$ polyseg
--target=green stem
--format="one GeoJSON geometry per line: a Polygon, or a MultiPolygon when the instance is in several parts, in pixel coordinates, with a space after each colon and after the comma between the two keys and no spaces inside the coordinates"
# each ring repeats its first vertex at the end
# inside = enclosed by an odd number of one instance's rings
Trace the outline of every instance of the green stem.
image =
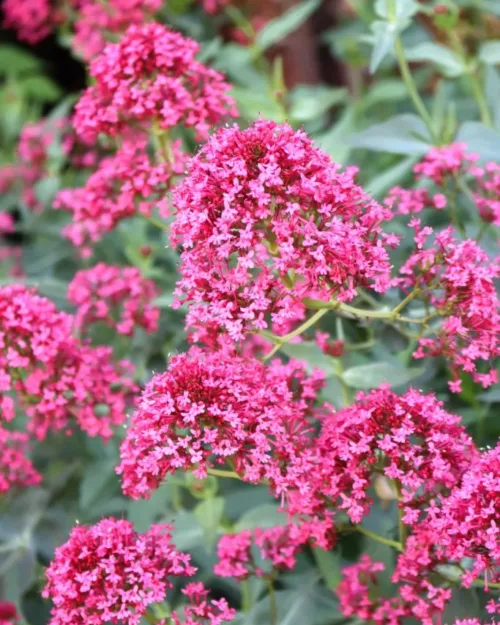
{"type": "Polygon", "coordinates": [[[477,74],[471,71],[469,77],[473,95],[477,103],[479,110],[482,123],[491,128],[493,125],[489,107],[478,77],[477,74]]]}
{"type": "Polygon", "coordinates": [[[141,216],[147,221],[156,227],[166,232],[170,231],[169,230],[169,227],[154,217],[145,215],[141,213],[141,216]]]}
{"type": "Polygon", "coordinates": [[[402,493],[402,488],[400,482],[394,479],[394,485],[397,493],[398,513],[398,521],[399,539],[400,543],[404,549],[407,539],[407,527],[403,520],[404,512],[403,508],[399,505],[402,500],[401,491],[402,493]]]}
{"type": "Polygon", "coordinates": [[[231,479],[236,479],[241,481],[242,478],[240,476],[237,472],[233,471],[221,470],[213,468],[208,468],[207,471],[208,474],[213,476],[231,479]]]}
{"type": "Polygon", "coordinates": [[[318,311],[311,317],[293,331],[281,337],[272,334],[268,332],[261,332],[262,335],[276,343],[275,348],[262,359],[265,361],[272,357],[280,348],[291,340],[304,332],[311,327],[329,311],[325,308],[318,311]]]}
{"type": "Polygon", "coordinates": [[[395,43],[395,51],[401,74],[413,103],[416,110],[424,122],[429,132],[431,138],[434,143],[438,143],[438,138],[434,130],[432,120],[419,93],[413,78],[407,61],[405,56],[404,49],[401,39],[398,37],[395,43]]]}
{"type": "Polygon", "coordinates": [[[403,547],[401,543],[381,536],[367,529],[360,525],[356,525],[355,528],[358,532],[382,544],[392,547],[397,550],[401,552],[403,551],[403,547]]]}
{"type": "Polygon", "coordinates": [[[249,584],[248,580],[244,580],[240,583],[241,595],[241,608],[244,613],[247,614],[250,612],[251,606],[251,596],[249,584]]]}
{"type": "Polygon", "coordinates": [[[278,620],[277,619],[277,608],[276,599],[273,581],[272,577],[268,577],[266,580],[268,585],[270,606],[270,625],[277,625],[278,620]]]}
{"type": "Polygon", "coordinates": [[[154,616],[150,611],[147,611],[143,616],[143,617],[146,621],[152,625],[156,625],[159,621],[159,619],[154,616]]]}

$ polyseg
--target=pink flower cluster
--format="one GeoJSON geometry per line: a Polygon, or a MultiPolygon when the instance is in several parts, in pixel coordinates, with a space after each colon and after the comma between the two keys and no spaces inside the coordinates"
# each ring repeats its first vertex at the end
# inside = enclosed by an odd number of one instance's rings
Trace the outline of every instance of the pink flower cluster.
{"type": "Polygon", "coordinates": [[[92,245],[102,239],[105,234],[113,230],[123,220],[138,214],[150,216],[155,207],[161,207],[174,175],[182,173],[184,165],[184,157],[178,149],[178,143],[173,144],[174,158],[172,165],[167,161],[155,164],[151,160],[147,152],[147,140],[143,136],[125,141],[115,155],[103,159],[96,170],[88,179],[84,187],[72,189],[64,189],[58,193],[54,204],[55,208],[66,210],[72,214],[72,221],[63,229],[63,234],[69,238],[74,245],[80,248],[83,257],[92,256],[92,245]]]}
{"type": "Polygon", "coordinates": [[[62,12],[54,9],[52,0],[4,0],[2,8],[4,13],[4,27],[11,28],[16,30],[20,39],[25,41],[31,44],[35,44],[49,35],[52,31],[62,20],[63,16],[62,12]]]}
{"type": "Polygon", "coordinates": [[[123,134],[124,130],[135,125],[147,130],[166,131],[178,125],[195,129],[197,139],[205,139],[211,127],[222,122],[227,116],[236,114],[233,101],[228,94],[229,85],[225,83],[221,74],[204,66],[194,58],[198,50],[198,43],[156,23],[150,23],[140,26],[131,26],[116,44],[108,44],[100,55],[91,64],[90,72],[96,84],[89,87],[77,104],[74,120],[75,129],[82,137],[91,141],[100,133],[115,136],[123,134]]]}
{"type": "Polygon", "coordinates": [[[352,522],[359,523],[368,514],[372,501],[368,495],[375,474],[381,474],[401,484],[401,505],[404,511],[404,522],[412,526],[418,523],[421,507],[433,498],[455,486],[477,453],[472,440],[460,424],[460,417],[448,413],[433,395],[425,395],[412,389],[400,397],[384,386],[367,394],[359,393],[355,404],[324,416],[321,431],[316,443],[317,467],[311,472],[308,492],[289,499],[289,507],[292,512],[319,514],[333,504],[346,511],[352,522]]]}
{"type": "MultiPolygon", "coordinates": [[[[459,563],[465,559],[472,563],[462,578],[462,584],[466,587],[470,587],[476,578],[483,576],[486,591],[489,582],[500,583],[500,530],[498,522],[500,518],[500,444],[494,449],[483,452],[478,460],[472,463],[459,485],[445,498],[438,502],[433,502],[429,510],[429,521],[430,531],[443,559],[459,563]]],[[[491,600],[487,607],[490,612],[500,614],[500,601],[491,600]]]]}
{"type": "Polygon", "coordinates": [[[17,621],[19,616],[17,612],[16,608],[13,603],[8,602],[0,601],[0,625],[13,625],[13,621],[17,621]]]}
{"type": "Polygon", "coordinates": [[[98,0],[78,0],[78,14],[74,25],[75,35],[72,44],[76,52],[80,54],[87,60],[93,58],[103,50],[110,35],[122,34],[132,24],[140,25],[152,18],[162,5],[163,0],[109,0],[104,3],[98,0]]]}
{"type": "Polygon", "coordinates": [[[460,143],[455,143],[447,146],[433,147],[421,162],[414,166],[413,171],[417,180],[432,182],[440,191],[435,193],[426,188],[404,189],[400,187],[392,188],[384,202],[389,207],[399,213],[406,215],[419,213],[426,208],[443,209],[448,206],[448,201],[444,192],[451,192],[455,194],[460,190],[457,186],[457,180],[461,179],[463,183],[470,182],[472,186],[471,195],[475,202],[480,216],[485,222],[500,225],[500,165],[491,161],[480,167],[476,164],[479,159],[479,155],[467,152],[467,145],[460,143]]]}
{"type": "Polygon", "coordinates": [[[165,476],[181,469],[194,469],[195,476],[204,477],[208,469],[229,459],[246,481],[257,482],[266,478],[278,495],[305,480],[309,468],[304,450],[308,446],[311,427],[312,407],[324,376],[317,373],[308,378],[302,365],[292,362],[285,366],[277,360],[267,367],[255,359],[247,359],[228,352],[207,353],[193,346],[188,353],[173,357],[166,372],[155,376],[146,387],[137,411],[133,416],[121,449],[121,463],[118,468],[124,492],[131,497],[147,497],[161,482],[165,476]]]}
{"type": "Polygon", "coordinates": [[[378,585],[378,575],[386,568],[382,562],[374,562],[367,554],[363,554],[357,564],[347,567],[343,571],[343,579],[337,589],[341,611],[346,616],[355,616],[379,625],[402,625],[410,617],[416,618],[423,625],[434,625],[434,618],[441,615],[451,595],[451,590],[434,585],[428,581],[430,571],[435,572],[431,565],[432,560],[422,560],[425,556],[421,549],[414,549],[411,536],[406,553],[399,557],[392,582],[401,584],[398,588],[398,596],[389,599],[380,596],[376,589],[378,585]]]}
{"type": "Polygon", "coordinates": [[[419,340],[419,346],[413,357],[418,358],[444,356],[450,364],[454,379],[450,384],[451,391],[460,392],[459,370],[469,373],[475,381],[486,387],[499,382],[495,367],[484,373],[477,370],[479,361],[492,361],[500,355],[500,318],[499,301],[494,282],[500,275],[500,257],[492,261],[481,247],[474,240],[456,241],[450,228],[435,235],[434,244],[424,247],[432,232],[432,228],[421,228],[420,222],[415,219],[409,224],[415,227],[417,250],[409,257],[400,270],[400,277],[393,282],[408,293],[417,286],[421,291],[421,297],[437,312],[432,316],[443,318],[437,327],[431,326],[435,337],[424,337],[419,340]]]}
{"type": "Polygon", "coordinates": [[[305,133],[270,121],[258,121],[245,131],[235,127],[222,129],[210,139],[191,162],[188,175],[173,193],[176,216],[172,229],[173,243],[182,246],[181,278],[175,293],[179,302],[189,302],[188,326],[202,326],[216,322],[226,330],[233,340],[243,338],[245,331],[266,328],[271,320],[283,323],[303,298],[314,296],[327,300],[336,295],[341,300],[353,299],[357,286],[369,286],[382,293],[389,285],[390,263],[385,246],[395,244],[398,238],[382,234],[380,223],[392,214],[370,199],[354,181],[355,167],[341,172],[325,153],[315,147],[305,133]]]}
{"type": "Polygon", "coordinates": [[[139,270],[135,267],[119,267],[99,263],[93,268],[77,272],[68,287],[67,297],[77,308],[75,316],[75,323],[77,327],[85,331],[93,324],[100,321],[116,329],[118,333],[131,336],[137,326],[150,333],[156,331],[160,312],[151,302],[159,293],[154,282],[143,278],[139,270]]]}
{"type": "Polygon", "coordinates": [[[21,133],[17,150],[17,161],[15,165],[3,166],[0,171],[0,189],[4,192],[10,192],[18,186],[21,192],[21,198],[28,208],[38,212],[44,208],[38,199],[36,193],[36,184],[49,175],[50,155],[50,148],[59,141],[63,153],[68,162],[79,167],[94,167],[99,157],[99,151],[77,138],[68,119],[64,117],[55,120],[43,119],[39,122],[25,125],[21,133]]]}
{"type": "MultiPolygon", "coordinates": [[[[0,495],[14,488],[32,486],[38,485],[42,479],[40,474],[36,471],[31,462],[26,456],[28,441],[28,435],[18,432],[11,432],[0,426],[0,495]]],[[[0,614],[0,625],[1,625],[1,612],[0,614]]]]}
{"type": "Polygon", "coordinates": [[[14,418],[14,403],[12,397],[6,393],[14,392],[29,418],[28,428],[38,439],[43,439],[49,430],[61,430],[72,426],[73,420],[91,436],[111,437],[113,433],[112,426],[120,424],[125,420],[127,407],[137,388],[130,379],[131,365],[125,361],[113,363],[111,349],[106,347],[92,347],[75,339],[72,335],[74,321],[71,315],[58,311],[50,301],[21,285],[0,287],[0,402],[1,416],[8,420],[14,418]]]}
{"type": "MultiPolygon", "coordinates": [[[[224,622],[232,620],[236,616],[236,611],[228,605],[226,599],[210,600],[207,598],[209,593],[201,582],[191,582],[182,589],[182,594],[188,598],[188,604],[184,609],[184,615],[182,618],[176,610],[172,614],[173,625],[219,625],[224,622]]],[[[157,625],[166,625],[164,620],[157,625]]]]}
{"type": "Polygon", "coordinates": [[[192,576],[196,570],[190,564],[190,556],[177,551],[171,543],[170,525],[153,525],[148,532],[141,534],[135,533],[132,522],[108,518],[91,527],[77,526],[72,530],[68,541],[57,549],[53,560],[46,572],[47,582],[42,596],[51,598],[54,604],[50,625],[104,625],[108,622],[125,625],[138,625],[150,604],[164,602],[168,590],[173,587],[171,578],[192,576]]]}
{"type": "Polygon", "coordinates": [[[261,576],[267,575],[265,571],[257,565],[252,554],[252,545],[256,545],[259,550],[261,559],[269,562],[273,570],[289,570],[295,567],[297,554],[308,542],[313,536],[311,525],[297,525],[289,522],[289,524],[265,529],[256,527],[254,531],[245,530],[236,534],[227,534],[220,539],[217,548],[218,561],[214,568],[215,574],[222,577],[232,577],[240,581],[247,579],[250,575],[261,576]]]}

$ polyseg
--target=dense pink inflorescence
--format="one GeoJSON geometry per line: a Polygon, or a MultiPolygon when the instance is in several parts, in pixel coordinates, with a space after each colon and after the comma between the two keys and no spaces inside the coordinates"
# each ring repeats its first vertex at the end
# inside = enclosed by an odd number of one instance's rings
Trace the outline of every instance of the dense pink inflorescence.
{"type": "MultiPolygon", "coordinates": [[[[236,611],[228,605],[226,599],[208,600],[208,591],[201,582],[191,582],[182,589],[182,593],[188,598],[188,604],[184,609],[183,618],[179,614],[177,610],[172,613],[172,618],[174,625],[219,625],[224,622],[232,620],[236,616],[236,611]]],[[[158,625],[166,625],[163,622],[158,625]]]]}
{"type": "Polygon", "coordinates": [[[229,85],[225,83],[221,74],[204,66],[194,58],[198,50],[198,43],[156,23],[150,23],[142,26],[131,26],[117,44],[108,44],[101,55],[92,62],[90,72],[96,82],[94,86],[89,87],[77,104],[74,120],[76,130],[83,137],[92,140],[100,133],[116,136],[132,125],[139,125],[145,129],[155,127],[166,131],[175,126],[180,125],[194,129],[198,139],[205,139],[211,127],[222,122],[226,116],[236,114],[233,101],[228,94],[229,85]]]}
{"type": "Polygon", "coordinates": [[[15,605],[9,602],[5,601],[0,601],[0,625],[13,625],[13,622],[17,621],[19,618],[15,605]]]}
{"type": "Polygon", "coordinates": [[[157,487],[165,476],[179,469],[194,469],[197,476],[204,477],[208,469],[230,458],[245,480],[253,482],[266,478],[279,495],[293,484],[296,488],[308,469],[303,452],[308,446],[313,406],[324,376],[317,373],[307,378],[304,366],[293,362],[285,365],[275,360],[268,368],[258,360],[243,358],[229,352],[208,353],[193,347],[188,353],[173,357],[166,372],[155,376],[145,389],[137,411],[133,416],[121,449],[121,463],[117,471],[121,474],[124,492],[133,497],[149,496],[151,490],[157,487]]]}
{"type": "Polygon", "coordinates": [[[335,295],[344,300],[351,299],[356,293],[356,286],[369,286],[383,292],[389,283],[390,263],[384,244],[394,244],[398,239],[384,236],[379,223],[392,215],[371,199],[354,183],[355,167],[341,172],[325,153],[315,147],[305,133],[270,121],[257,121],[249,129],[224,128],[211,138],[192,161],[186,179],[175,189],[174,200],[176,215],[172,230],[174,244],[182,246],[181,279],[176,290],[177,300],[189,302],[188,326],[200,326],[216,322],[227,330],[233,339],[242,339],[246,330],[267,328],[270,316],[274,322],[285,322],[298,301],[312,295],[325,299],[335,295]]]}
{"type": "Polygon", "coordinates": [[[290,523],[286,525],[267,528],[256,527],[253,533],[249,530],[245,530],[236,534],[228,534],[222,537],[217,546],[218,561],[214,568],[215,574],[224,577],[232,577],[240,581],[246,579],[252,575],[261,576],[267,573],[255,563],[252,551],[252,544],[257,547],[263,560],[267,561],[273,570],[289,570],[295,567],[297,554],[311,539],[315,539],[314,524],[308,524],[298,525],[290,523]]]}
{"type": "Polygon", "coordinates": [[[103,322],[112,327],[121,334],[132,335],[137,326],[148,332],[156,332],[160,311],[152,303],[153,299],[160,294],[154,282],[144,278],[136,267],[120,267],[99,263],[95,267],[77,272],[68,287],[68,300],[76,306],[75,322],[78,327],[85,331],[92,323],[103,322]]]}
{"type": "Polygon", "coordinates": [[[16,30],[19,38],[31,44],[35,44],[47,37],[62,19],[62,13],[56,10],[52,0],[4,0],[2,7],[4,14],[4,26],[16,30]]]}
{"type": "Polygon", "coordinates": [[[476,167],[472,168],[471,172],[475,180],[474,199],[481,217],[485,222],[500,226],[500,165],[497,163],[489,162],[483,167],[476,167]]]}
{"type": "Polygon", "coordinates": [[[331,505],[346,511],[353,523],[359,523],[369,511],[371,503],[369,491],[374,475],[381,472],[388,478],[401,484],[401,506],[404,512],[403,521],[412,526],[418,523],[421,506],[441,493],[455,486],[477,453],[472,440],[461,425],[459,416],[448,413],[434,395],[425,395],[412,389],[400,397],[384,386],[367,394],[360,393],[353,405],[327,415],[323,420],[322,429],[317,442],[318,465],[311,473],[309,491],[288,499],[291,512],[320,513],[331,505]]]}
{"type": "MultiPolygon", "coordinates": [[[[431,532],[443,558],[450,561],[460,562],[465,558],[470,563],[467,571],[462,577],[463,586],[469,587],[476,578],[483,577],[486,590],[489,582],[500,583],[500,530],[498,523],[500,516],[500,444],[495,449],[483,452],[478,460],[473,463],[459,485],[445,498],[440,502],[434,502],[429,510],[431,532]]],[[[500,603],[492,600],[489,605],[490,611],[500,614],[500,603]]]]}
{"type": "Polygon", "coordinates": [[[470,195],[475,202],[480,216],[485,222],[500,225],[500,165],[493,162],[487,162],[483,167],[476,164],[479,159],[477,154],[467,152],[465,144],[455,143],[447,146],[433,147],[421,162],[416,164],[413,169],[416,178],[425,184],[433,183],[438,192],[422,187],[407,189],[396,187],[392,188],[384,202],[388,206],[401,214],[416,214],[427,208],[436,209],[443,209],[450,206],[445,193],[455,195],[463,190],[463,184],[469,184],[471,188],[470,195]],[[462,187],[458,182],[462,180],[462,187]]]}
{"type": "Polygon", "coordinates": [[[78,0],[78,11],[75,23],[75,36],[73,40],[73,45],[76,51],[86,59],[91,59],[102,51],[106,44],[110,34],[115,36],[121,34],[132,24],[140,25],[149,20],[162,5],[162,0],[109,0],[104,3],[97,0],[78,0]]]}
{"type": "Polygon", "coordinates": [[[22,201],[33,211],[41,211],[44,207],[37,196],[36,185],[50,174],[51,149],[58,144],[65,159],[70,163],[79,167],[92,167],[97,163],[100,151],[93,146],[88,145],[77,138],[68,118],[64,117],[53,120],[45,118],[38,122],[26,124],[21,132],[17,149],[17,164],[4,166],[0,170],[0,191],[5,192],[10,192],[18,188],[20,192],[22,201]]]}
{"type": "Polygon", "coordinates": [[[492,261],[483,249],[473,240],[457,242],[450,228],[435,235],[433,244],[425,245],[432,232],[431,228],[421,228],[419,221],[414,219],[410,225],[415,227],[417,249],[408,259],[400,270],[400,276],[394,283],[409,292],[418,286],[429,304],[436,309],[436,317],[442,317],[442,321],[433,329],[436,336],[421,338],[414,358],[444,356],[450,364],[455,381],[450,384],[452,391],[461,391],[457,373],[461,370],[472,375],[473,380],[487,387],[499,381],[494,367],[484,374],[477,370],[480,361],[492,361],[500,355],[500,320],[499,301],[494,282],[500,275],[500,257],[492,261]]]}
{"type": "Polygon", "coordinates": [[[190,556],[177,551],[171,543],[170,525],[154,525],[144,534],[135,533],[132,522],[110,518],[103,520],[91,527],[78,526],[73,529],[67,542],[57,549],[53,560],[46,572],[47,583],[42,596],[52,599],[54,605],[50,625],[103,625],[109,622],[124,625],[138,625],[149,605],[164,601],[168,590],[172,587],[171,577],[182,577],[194,575],[195,570],[190,564],[190,556]]]}
{"type": "Polygon", "coordinates": [[[111,437],[113,432],[112,426],[123,422],[132,396],[137,389],[130,379],[132,365],[125,361],[113,363],[111,349],[106,347],[94,348],[82,343],[72,336],[74,321],[71,315],[61,312],[47,299],[39,296],[32,290],[20,285],[2,287],[0,291],[0,406],[3,417],[9,420],[14,416],[12,398],[4,393],[13,392],[21,403],[29,419],[28,428],[39,439],[46,437],[48,431],[72,428],[74,421],[91,436],[111,437]]]}
{"type": "Polygon", "coordinates": [[[143,137],[136,137],[132,140],[126,140],[116,154],[101,161],[97,169],[88,179],[84,187],[72,189],[64,189],[58,193],[53,207],[66,210],[72,214],[72,221],[62,232],[79,248],[84,256],[90,256],[92,252],[92,244],[102,239],[105,234],[113,230],[122,220],[138,214],[150,216],[156,206],[161,210],[173,176],[182,173],[186,157],[181,153],[177,141],[173,145],[173,162],[165,161],[153,163],[147,152],[147,139],[143,137]]]}
{"type": "Polygon", "coordinates": [[[403,625],[411,617],[416,618],[423,625],[433,625],[435,617],[440,617],[451,596],[451,590],[432,585],[428,580],[429,573],[434,573],[432,557],[428,560],[411,560],[415,557],[423,558],[425,554],[409,545],[408,552],[409,558],[404,554],[399,558],[395,573],[392,578],[393,583],[399,583],[398,596],[393,598],[385,598],[378,593],[378,575],[386,568],[383,563],[373,561],[367,554],[363,554],[357,564],[347,567],[343,571],[343,579],[337,589],[341,611],[346,616],[355,616],[379,625],[403,625]],[[401,564],[403,558],[405,563],[401,564]]]}
{"type": "Polygon", "coordinates": [[[31,462],[26,456],[28,448],[28,436],[23,433],[8,431],[0,426],[0,494],[5,493],[14,488],[17,488],[38,485],[42,479],[40,474],[36,471],[31,462]]]}

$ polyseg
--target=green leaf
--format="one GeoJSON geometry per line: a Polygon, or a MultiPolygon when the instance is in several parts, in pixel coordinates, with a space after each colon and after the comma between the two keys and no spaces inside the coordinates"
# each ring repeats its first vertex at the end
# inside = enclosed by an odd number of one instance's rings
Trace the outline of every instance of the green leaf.
{"type": "Polygon", "coordinates": [[[477,152],[483,162],[489,160],[496,161],[500,161],[500,132],[494,130],[479,122],[469,121],[462,124],[455,139],[458,142],[463,142],[467,144],[469,152],[477,152]]]}
{"type": "Polygon", "coordinates": [[[408,92],[404,83],[400,80],[392,79],[386,80],[379,80],[370,87],[361,103],[364,108],[387,102],[396,102],[404,100],[408,97],[408,92]]]}
{"type": "Polygon", "coordinates": [[[335,162],[342,164],[346,163],[349,157],[350,151],[350,147],[347,142],[347,138],[352,134],[355,126],[355,114],[354,107],[346,107],[345,111],[337,123],[333,125],[330,129],[316,138],[316,144],[329,154],[335,162]]]}
{"type": "Polygon", "coordinates": [[[23,49],[19,47],[6,44],[4,45],[0,45],[0,74],[4,75],[18,73],[40,70],[41,66],[40,60],[23,49]]]}
{"type": "Polygon", "coordinates": [[[88,466],[83,479],[80,485],[80,495],[79,500],[81,509],[85,509],[98,499],[107,485],[112,479],[116,479],[115,468],[115,463],[114,459],[108,459],[104,460],[100,460],[88,466]]]}
{"type": "Polygon", "coordinates": [[[265,50],[295,31],[308,19],[321,4],[321,0],[309,0],[296,5],[277,18],[267,23],[259,32],[256,39],[256,45],[261,50],[265,50]]]}
{"type": "Polygon", "coordinates": [[[54,199],[55,195],[61,187],[61,181],[59,176],[48,176],[36,183],[35,187],[35,191],[37,199],[46,207],[50,206],[54,199]]]}
{"type": "Polygon", "coordinates": [[[61,97],[62,93],[61,89],[51,80],[47,77],[42,75],[38,75],[34,76],[29,76],[19,83],[19,86],[25,96],[34,100],[41,102],[55,102],[61,97]]]}
{"type": "Polygon", "coordinates": [[[387,55],[393,51],[395,42],[398,34],[397,29],[395,24],[387,21],[376,21],[372,24],[371,28],[373,35],[371,39],[373,47],[369,70],[373,75],[387,55]]]}
{"type": "Polygon", "coordinates": [[[412,48],[405,50],[405,55],[408,61],[425,62],[429,62],[433,64],[446,76],[452,78],[465,74],[466,68],[460,56],[445,46],[431,42],[423,42],[412,48]]]}
{"type": "Polygon", "coordinates": [[[248,88],[235,87],[232,92],[242,116],[249,120],[253,121],[260,116],[269,119],[279,122],[283,122],[283,112],[279,105],[264,91],[248,88]]]}
{"type": "Polygon", "coordinates": [[[182,551],[192,549],[201,545],[204,543],[204,531],[200,524],[194,515],[182,509],[174,518],[174,528],[172,533],[173,541],[177,548],[182,551]]]}
{"type": "Polygon", "coordinates": [[[412,114],[402,114],[394,117],[384,122],[372,126],[349,139],[348,143],[353,147],[398,154],[422,156],[430,149],[431,144],[426,127],[420,118],[412,114]]]}
{"type": "Polygon", "coordinates": [[[494,121],[494,125],[497,131],[500,130],[500,72],[494,67],[490,65],[486,67],[485,78],[486,98],[491,111],[493,112],[494,121]]]}
{"type": "Polygon", "coordinates": [[[378,387],[381,383],[386,382],[395,387],[406,384],[418,377],[425,371],[421,368],[412,368],[406,369],[402,367],[398,367],[386,362],[377,362],[364,365],[360,365],[349,369],[344,372],[343,377],[344,381],[350,386],[354,388],[367,390],[378,387]]]}
{"type": "Polygon", "coordinates": [[[303,361],[307,363],[309,371],[311,371],[315,368],[319,368],[325,371],[327,375],[332,375],[333,363],[332,358],[323,353],[316,343],[312,342],[302,342],[298,343],[289,343],[284,345],[281,350],[289,357],[299,361],[303,361]]]}
{"type": "Polygon", "coordinates": [[[222,497],[213,497],[215,498],[205,500],[198,504],[194,510],[194,514],[200,525],[203,529],[205,533],[205,540],[211,546],[215,541],[224,512],[225,502],[222,497]]]}
{"type": "Polygon", "coordinates": [[[366,187],[367,192],[378,198],[382,198],[389,189],[399,183],[411,172],[414,165],[418,160],[418,157],[414,156],[410,156],[393,166],[377,175],[366,187]]]}
{"type": "Polygon", "coordinates": [[[168,509],[168,505],[172,497],[172,491],[175,487],[172,483],[167,482],[154,491],[148,500],[128,501],[127,512],[128,519],[134,524],[136,531],[141,532],[147,531],[151,525],[158,519],[165,515],[168,509]]]}
{"type": "Polygon", "coordinates": [[[495,65],[500,63],[500,40],[496,40],[494,41],[488,41],[481,44],[479,51],[479,57],[480,61],[486,64],[491,65],[495,65]]]}
{"type": "Polygon", "coordinates": [[[477,398],[482,401],[488,403],[500,403],[500,388],[494,388],[483,393],[479,394],[477,398]]]}
{"type": "Polygon", "coordinates": [[[251,510],[243,515],[235,526],[235,531],[239,532],[246,529],[253,529],[257,527],[268,528],[285,525],[287,521],[287,516],[283,513],[278,511],[277,505],[269,504],[264,504],[251,510]]]}
{"type": "Polygon", "coordinates": [[[346,100],[347,92],[346,88],[330,88],[319,85],[317,86],[302,86],[295,88],[291,94],[290,117],[295,121],[301,123],[310,121],[319,117],[324,114],[332,107],[346,100]]]}
{"type": "Polygon", "coordinates": [[[328,552],[320,548],[313,548],[313,554],[314,558],[327,587],[332,590],[336,589],[342,578],[341,573],[341,566],[339,554],[331,551],[328,552]]]}
{"type": "Polygon", "coordinates": [[[390,19],[394,18],[398,24],[403,24],[420,10],[418,3],[414,0],[376,0],[375,5],[375,11],[379,17],[390,20],[390,19]],[[394,15],[392,15],[391,6],[392,2],[394,15]]]}

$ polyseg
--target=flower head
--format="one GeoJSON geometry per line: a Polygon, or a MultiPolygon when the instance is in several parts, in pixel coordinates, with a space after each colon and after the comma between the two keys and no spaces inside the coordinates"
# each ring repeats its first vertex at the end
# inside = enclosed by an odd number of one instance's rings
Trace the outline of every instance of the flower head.
{"type": "Polygon", "coordinates": [[[166,372],[155,376],[145,389],[137,411],[133,416],[121,449],[121,462],[118,471],[122,478],[124,492],[132,497],[148,496],[166,475],[181,469],[194,469],[197,476],[204,477],[208,469],[229,459],[233,460],[236,470],[249,482],[268,479],[276,491],[286,490],[292,482],[300,480],[301,471],[307,472],[307,466],[298,464],[302,461],[301,449],[308,447],[311,428],[310,419],[316,394],[324,377],[316,374],[308,378],[302,365],[295,363],[283,365],[277,361],[268,368],[256,359],[248,359],[225,352],[208,353],[193,347],[188,353],[173,357],[166,372]]]}
{"type": "MultiPolygon", "coordinates": [[[[28,437],[25,433],[12,432],[0,427],[0,494],[7,493],[10,489],[38,485],[42,479],[40,474],[36,471],[31,462],[26,456],[28,441],[28,437]]],[[[0,625],[2,616],[0,603],[0,625]]]]}
{"type": "Polygon", "coordinates": [[[178,611],[172,612],[172,618],[174,625],[219,625],[226,621],[230,621],[236,616],[236,611],[228,605],[227,600],[223,598],[216,600],[209,600],[208,597],[209,592],[201,582],[193,582],[188,584],[182,589],[182,593],[188,598],[188,604],[184,609],[184,618],[180,617],[178,611]]]}
{"type": "Polygon", "coordinates": [[[49,430],[59,430],[68,428],[75,422],[90,435],[108,438],[113,435],[112,426],[122,423],[126,417],[126,410],[136,389],[131,379],[131,364],[125,361],[113,363],[111,348],[105,347],[92,347],[77,340],[72,334],[74,320],[72,316],[57,310],[53,303],[22,285],[13,285],[0,288],[0,406],[10,419],[13,415],[12,398],[4,393],[13,392],[20,402],[29,418],[28,429],[39,439],[44,438],[49,430]]]}
{"type": "Polygon", "coordinates": [[[221,74],[206,67],[194,58],[199,49],[196,42],[157,23],[149,23],[142,25],[131,25],[117,44],[107,44],[101,55],[92,62],[90,72],[96,84],[88,88],[76,106],[74,121],[75,127],[81,136],[91,140],[101,133],[116,136],[132,125],[138,125],[146,129],[154,127],[166,131],[177,125],[195,129],[197,139],[205,139],[211,126],[218,124],[228,115],[235,114],[234,103],[228,94],[229,86],[225,83],[221,74]]]}
{"type": "MultiPolygon", "coordinates": [[[[371,502],[368,492],[374,473],[380,471],[388,478],[402,484],[402,507],[405,513],[404,522],[414,526],[419,520],[421,508],[426,502],[456,485],[477,453],[472,440],[460,424],[460,418],[445,411],[441,402],[432,395],[425,395],[412,389],[400,397],[384,386],[367,394],[360,393],[355,404],[325,417],[318,442],[319,456],[323,459],[322,467],[315,470],[311,476],[311,491],[326,498],[317,500],[321,509],[326,502],[338,502],[338,506],[347,512],[352,521],[358,523],[368,513],[371,502]]],[[[304,506],[308,501],[299,497],[295,505],[304,506]]]]}
{"type": "Polygon", "coordinates": [[[44,598],[51,598],[54,604],[50,625],[104,625],[109,622],[126,625],[138,625],[148,606],[165,600],[168,589],[173,587],[169,578],[191,576],[196,571],[190,564],[190,555],[177,552],[171,541],[170,525],[153,525],[148,532],[141,534],[135,533],[132,522],[111,518],[103,520],[91,527],[78,526],[73,529],[67,542],[57,549],[53,560],[46,572],[47,583],[43,592],[44,598]]]}
{"type": "Polygon", "coordinates": [[[120,334],[131,335],[136,327],[141,327],[147,332],[156,332],[160,310],[152,305],[152,301],[159,293],[153,281],[144,279],[136,267],[118,267],[100,263],[91,269],[78,271],[68,287],[68,300],[77,306],[75,322],[79,328],[86,329],[95,322],[101,321],[115,328],[120,334]]]}
{"type": "Polygon", "coordinates": [[[189,302],[188,325],[199,326],[216,322],[228,331],[233,339],[242,339],[246,330],[266,328],[270,322],[286,322],[288,315],[304,297],[351,299],[356,293],[356,286],[370,286],[381,292],[389,285],[390,265],[384,242],[392,242],[381,233],[380,222],[393,215],[367,196],[353,180],[357,170],[351,167],[342,173],[327,154],[316,148],[305,133],[270,121],[257,121],[249,129],[225,128],[212,137],[191,162],[187,176],[174,192],[176,216],[172,229],[174,243],[182,247],[181,279],[176,292],[178,300],[189,302]]]}
{"type": "MultiPolygon", "coordinates": [[[[411,223],[416,229],[415,240],[418,248],[408,259],[400,270],[400,276],[393,282],[408,292],[418,286],[425,301],[437,311],[434,316],[442,318],[438,326],[433,326],[433,336],[421,338],[414,357],[419,358],[444,356],[450,363],[454,378],[458,379],[458,370],[470,373],[475,381],[486,387],[498,381],[496,370],[492,368],[485,374],[477,370],[481,361],[491,362],[500,355],[500,303],[495,286],[495,281],[500,275],[500,259],[491,260],[483,249],[474,240],[456,241],[450,229],[437,233],[433,244],[425,244],[432,233],[432,228],[421,228],[418,219],[411,223]]],[[[460,386],[452,385],[451,390],[459,390],[460,386]]]]}

